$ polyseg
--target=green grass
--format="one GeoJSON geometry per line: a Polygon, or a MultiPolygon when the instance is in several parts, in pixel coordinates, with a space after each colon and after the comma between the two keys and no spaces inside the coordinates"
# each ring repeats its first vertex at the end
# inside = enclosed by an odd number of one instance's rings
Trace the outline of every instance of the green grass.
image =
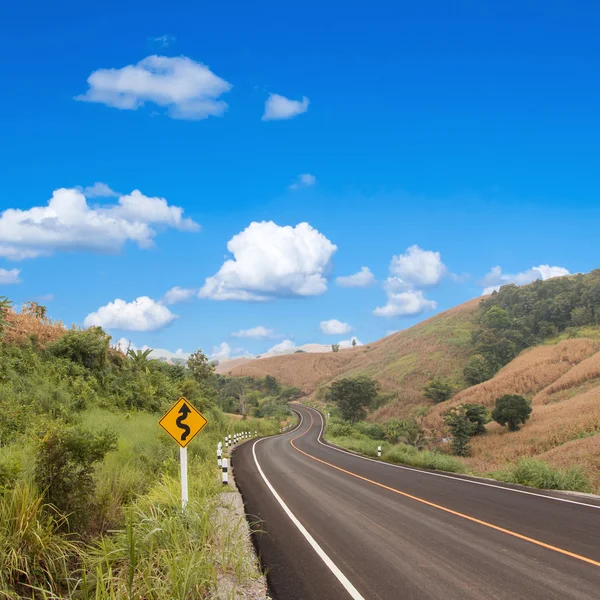
{"type": "Polygon", "coordinates": [[[377,457],[377,446],[382,445],[382,455],[381,460],[392,463],[401,464],[420,468],[438,470],[456,473],[467,473],[468,471],[465,465],[457,458],[437,452],[426,450],[418,450],[405,444],[391,444],[387,442],[373,440],[365,436],[339,437],[326,436],[328,441],[347,449],[371,457],[377,457]]]}
{"type": "Polygon", "coordinates": [[[143,598],[149,600],[191,599],[215,595],[218,581],[228,579],[227,589],[231,590],[260,575],[246,548],[240,546],[244,539],[246,523],[231,521],[216,460],[216,446],[226,435],[244,431],[268,435],[280,432],[277,419],[228,419],[218,410],[205,411],[209,423],[188,446],[190,499],[187,510],[181,511],[178,445],[157,425],[161,416],[142,412],[122,412],[93,408],[79,414],[78,423],[93,430],[112,429],[118,433],[118,446],[96,468],[94,475],[95,490],[90,505],[91,523],[84,537],[68,534],[65,520],[50,507],[43,504],[40,493],[32,486],[31,467],[34,461],[33,445],[26,435],[0,450],[0,476],[18,478],[3,487],[0,480],[0,598],[30,598],[36,589],[36,597],[48,599],[72,597],[93,600],[143,598]]]}
{"type": "Polygon", "coordinates": [[[574,467],[566,469],[558,469],[541,460],[530,458],[522,458],[518,464],[502,471],[491,473],[490,476],[501,481],[525,485],[542,489],[557,490],[565,490],[581,492],[592,492],[592,487],[581,467],[574,467]]]}

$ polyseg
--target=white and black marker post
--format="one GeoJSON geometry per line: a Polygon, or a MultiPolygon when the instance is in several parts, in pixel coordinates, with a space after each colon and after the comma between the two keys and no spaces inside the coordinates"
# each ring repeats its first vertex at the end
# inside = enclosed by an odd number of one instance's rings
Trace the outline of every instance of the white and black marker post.
{"type": "Polygon", "coordinates": [[[221,467],[222,465],[222,447],[220,442],[217,448],[217,458],[218,466],[221,467]]]}
{"type": "Polygon", "coordinates": [[[223,457],[222,462],[222,481],[223,485],[228,484],[228,459],[223,457]]]}
{"type": "Polygon", "coordinates": [[[382,447],[379,445],[377,449],[377,456],[380,457],[381,457],[382,447]]]}

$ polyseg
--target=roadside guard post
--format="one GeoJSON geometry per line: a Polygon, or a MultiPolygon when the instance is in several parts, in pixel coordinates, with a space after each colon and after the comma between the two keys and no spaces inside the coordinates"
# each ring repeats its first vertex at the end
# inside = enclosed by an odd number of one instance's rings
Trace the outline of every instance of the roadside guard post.
{"type": "Polygon", "coordinates": [[[381,457],[382,447],[379,445],[377,449],[377,456],[380,457],[381,457]]]}
{"type": "Polygon", "coordinates": [[[180,469],[182,496],[182,507],[185,508],[188,501],[188,479],[187,456],[187,446],[196,435],[205,427],[208,422],[204,416],[188,402],[186,398],[181,397],[162,418],[158,424],[180,445],[180,469]]]}

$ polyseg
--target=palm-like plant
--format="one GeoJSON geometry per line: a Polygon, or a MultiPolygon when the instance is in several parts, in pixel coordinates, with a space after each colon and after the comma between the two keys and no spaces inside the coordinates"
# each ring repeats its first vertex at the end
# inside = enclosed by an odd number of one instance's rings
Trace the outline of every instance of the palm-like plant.
{"type": "Polygon", "coordinates": [[[403,435],[403,442],[419,450],[423,450],[427,445],[427,438],[424,433],[423,430],[417,427],[413,427],[413,428],[406,430],[403,435]]]}
{"type": "Polygon", "coordinates": [[[128,348],[126,355],[133,361],[135,366],[141,366],[148,362],[148,358],[149,354],[153,351],[152,349],[140,350],[135,351],[130,348],[128,348]]]}

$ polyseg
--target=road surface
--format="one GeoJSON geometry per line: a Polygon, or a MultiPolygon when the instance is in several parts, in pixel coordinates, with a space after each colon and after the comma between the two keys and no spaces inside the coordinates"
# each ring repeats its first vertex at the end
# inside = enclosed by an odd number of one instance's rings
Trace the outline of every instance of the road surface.
{"type": "Polygon", "coordinates": [[[273,596],[278,600],[342,600],[346,599],[459,600],[473,599],[600,600],[600,503],[585,497],[548,492],[455,476],[447,476],[366,459],[330,447],[322,442],[322,415],[313,409],[295,405],[302,421],[297,429],[279,436],[248,442],[234,451],[233,466],[250,520],[262,530],[255,538],[273,596]]]}

